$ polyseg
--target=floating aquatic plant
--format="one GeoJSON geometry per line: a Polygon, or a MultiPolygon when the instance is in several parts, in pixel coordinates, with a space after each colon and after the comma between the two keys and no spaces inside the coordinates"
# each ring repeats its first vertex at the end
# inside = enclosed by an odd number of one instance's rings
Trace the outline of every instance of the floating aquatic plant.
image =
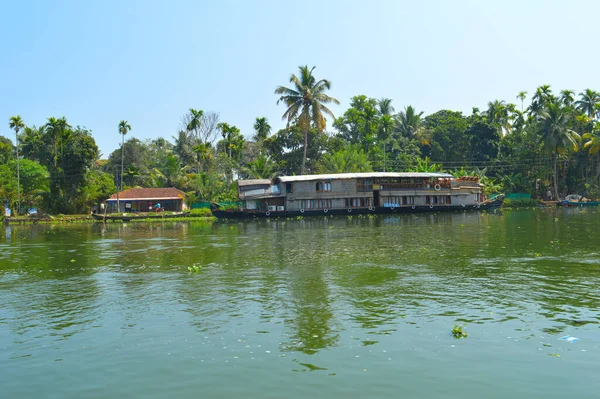
{"type": "Polygon", "coordinates": [[[454,325],[451,330],[453,337],[457,339],[464,338],[468,337],[469,333],[463,330],[463,327],[466,325],[454,325]]]}
{"type": "Polygon", "coordinates": [[[195,264],[191,266],[188,266],[188,270],[195,273],[200,272],[202,269],[201,265],[195,264]]]}

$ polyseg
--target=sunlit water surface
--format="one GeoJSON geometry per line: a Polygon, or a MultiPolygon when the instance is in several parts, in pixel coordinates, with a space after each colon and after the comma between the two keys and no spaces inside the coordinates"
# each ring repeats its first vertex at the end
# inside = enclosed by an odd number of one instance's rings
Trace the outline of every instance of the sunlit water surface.
{"type": "Polygon", "coordinates": [[[600,209],[513,211],[502,214],[467,213],[361,218],[321,218],[219,223],[151,223],[12,226],[0,229],[0,395],[4,398],[171,398],[205,397],[284,398],[376,397],[437,398],[600,398],[600,209]],[[457,340],[451,336],[452,325],[464,325],[469,337],[457,340]],[[574,343],[560,339],[566,336],[578,338],[574,343]],[[199,273],[187,270],[197,264],[199,273]]]}

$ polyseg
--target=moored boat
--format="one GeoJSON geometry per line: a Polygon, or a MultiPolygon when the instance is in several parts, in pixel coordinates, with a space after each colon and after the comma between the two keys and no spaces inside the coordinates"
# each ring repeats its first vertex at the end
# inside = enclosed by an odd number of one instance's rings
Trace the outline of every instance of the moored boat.
{"type": "Polygon", "coordinates": [[[219,218],[259,218],[305,216],[372,214],[383,214],[487,210],[499,207],[503,200],[503,195],[487,200],[483,194],[483,187],[478,177],[472,176],[456,178],[447,173],[430,173],[408,172],[403,173],[383,172],[372,173],[351,173],[318,175],[284,176],[277,177],[273,181],[266,179],[240,180],[238,184],[238,193],[242,206],[238,209],[224,209],[216,204],[212,209],[213,215],[219,218]]]}
{"type": "Polygon", "coordinates": [[[594,206],[599,206],[600,202],[594,201],[586,201],[588,202],[580,201],[575,201],[563,200],[561,205],[568,207],[573,207],[594,206]]]}

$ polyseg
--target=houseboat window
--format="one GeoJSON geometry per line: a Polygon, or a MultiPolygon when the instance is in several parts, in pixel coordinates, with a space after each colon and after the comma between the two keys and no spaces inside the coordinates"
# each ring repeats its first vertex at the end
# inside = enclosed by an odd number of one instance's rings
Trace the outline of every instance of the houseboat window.
{"type": "Polygon", "coordinates": [[[332,200],[303,200],[302,199],[301,204],[302,209],[331,209],[332,207],[332,200]]]}
{"type": "Polygon", "coordinates": [[[293,193],[293,183],[287,183],[286,186],[286,193],[293,193]]]}
{"type": "Polygon", "coordinates": [[[438,198],[437,196],[433,196],[432,198],[433,200],[433,204],[438,204],[438,198]]]}
{"type": "Polygon", "coordinates": [[[332,191],[331,186],[331,182],[317,182],[316,185],[316,191],[319,192],[323,192],[332,191]]]}
{"type": "Polygon", "coordinates": [[[451,199],[452,197],[450,196],[446,196],[446,204],[450,204],[452,203],[451,199]]]}
{"type": "Polygon", "coordinates": [[[426,196],[425,199],[425,203],[429,205],[430,203],[431,205],[430,196],[426,196]]]}

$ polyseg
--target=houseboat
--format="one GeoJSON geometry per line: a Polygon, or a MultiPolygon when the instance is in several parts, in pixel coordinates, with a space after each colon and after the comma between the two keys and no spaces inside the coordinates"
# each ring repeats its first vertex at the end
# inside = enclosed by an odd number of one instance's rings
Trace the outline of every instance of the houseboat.
{"type": "Polygon", "coordinates": [[[489,201],[483,194],[483,186],[475,176],[462,177],[456,178],[446,173],[425,173],[409,172],[403,173],[381,172],[288,176],[281,176],[272,180],[264,179],[242,180],[238,182],[239,198],[243,206],[236,210],[224,210],[215,205],[211,211],[217,218],[279,217],[319,215],[389,214],[400,213],[480,210],[499,207],[503,199],[502,195],[489,201]]]}

